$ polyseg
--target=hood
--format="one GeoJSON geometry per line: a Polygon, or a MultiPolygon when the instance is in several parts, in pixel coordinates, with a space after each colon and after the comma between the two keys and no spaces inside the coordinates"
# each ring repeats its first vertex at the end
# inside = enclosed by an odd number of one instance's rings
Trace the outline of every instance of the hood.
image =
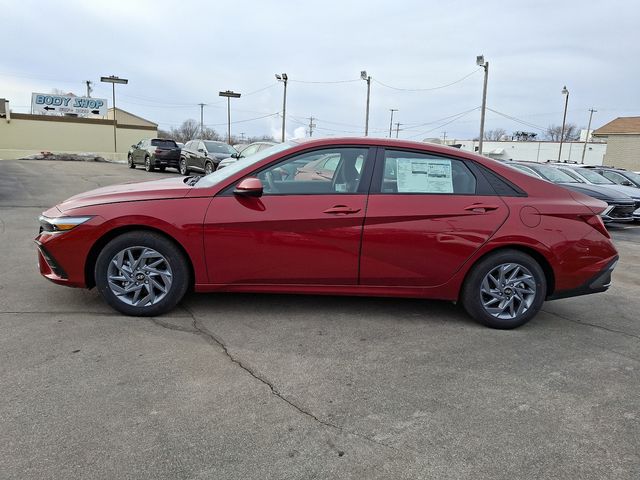
{"type": "Polygon", "coordinates": [[[582,183],[559,183],[559,184],[571,190],[608,202],[633,203],[633,199],[629,196],[607,187],[582,183]]]}
{"type": "Polygon", "coordinates": [[[231,157],[231,154],[229,153],[209,153],[209,156],[218,160],[220,160],[231,157]]]}
{"type": "Polygon", "coordinates": [[[180,198],[185,196],[192,188],[184,183],[186,177],[173,177],[166,179],[144,182],[130,183],[103,187],[73,196],[63,202],[57,206],[62,212],[77,208],[104,204],[126,202],[157,199],[180,198]]]}
{"type": "Polygon", "coordinates": [[[619,192],[628,196],[636,200],[640,200],[640,188],[632,187],[623,185],[615,184],[607,184],[605,185],[601,185],[605,188],[619,192]]]}

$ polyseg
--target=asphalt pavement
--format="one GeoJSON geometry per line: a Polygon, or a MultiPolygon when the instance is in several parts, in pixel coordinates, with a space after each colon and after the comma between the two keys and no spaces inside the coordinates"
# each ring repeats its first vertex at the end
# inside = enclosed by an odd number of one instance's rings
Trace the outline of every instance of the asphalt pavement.
{"type": "Polygon", "coordinates": [[[457,306],[444,302],[396,299],[230,294],[190,294],[175,311],[163,317],[147,319],[125,317],[108,308],[96,292],[56,286],[38,275],[34,240],[42,210],[78,192],[113,183],[166,177],[175,173],[150,173],[116,164],[38,161],[0,161],[0,478],[5,479],[410,479],[640,479],[640,225],[610,228],[621,257],[609,292],[545,303],[542,312],[527,325],[512,331],[491,330],[474,323],[457,306]]]}

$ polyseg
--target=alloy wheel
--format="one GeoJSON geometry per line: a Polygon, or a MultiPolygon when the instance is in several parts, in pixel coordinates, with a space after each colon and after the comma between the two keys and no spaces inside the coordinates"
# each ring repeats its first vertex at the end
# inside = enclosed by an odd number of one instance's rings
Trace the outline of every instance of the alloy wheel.
{"type": "Polygon", "coordinates": [[[480,286],[480,296],[483,307],[487,313],[498,319],[505,320],[511,320],[519,317],[529,310],[536,298],[536,281],[530,270],[517,263],[504,263],[497,266],[487,273],[480,286]]]}
{"type": "Polygon", "coordinates": [[[173,281],[173,275],[168,260],[161,254],[152,248],[141,246],[134,246],[123,249],[110,260],[107,272],[108,286],[112,293],[122,302],[128,305],[139,307],[154,305],[161,301],[170,292],[173,281]]]}
{"type": "Polygon", "coordinates": [[[209,162],[208,161],[205,165],[205,175],[208,175],[213,172],[212,164],[209,162]]]}
{"type": "Polygon", "coordinates": [[[185,175],[187,175],[188,172],[187,171],[186,160],[181,158],[179,168],[180,174],[185,175]]]}

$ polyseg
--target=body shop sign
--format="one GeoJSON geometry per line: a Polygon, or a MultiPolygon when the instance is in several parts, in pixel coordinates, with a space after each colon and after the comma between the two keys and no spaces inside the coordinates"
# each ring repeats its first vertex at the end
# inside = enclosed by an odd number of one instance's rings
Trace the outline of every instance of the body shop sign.
{"type": "Polygon", "coordinates": [[[81,116],[94,115],[107,116],[107,103],[106,99],[102,99],[86,97],[79,97],[71,95],[43,94],[39,93],[32,93],[32,112],[35,114],[73,114],[81,116]]]}

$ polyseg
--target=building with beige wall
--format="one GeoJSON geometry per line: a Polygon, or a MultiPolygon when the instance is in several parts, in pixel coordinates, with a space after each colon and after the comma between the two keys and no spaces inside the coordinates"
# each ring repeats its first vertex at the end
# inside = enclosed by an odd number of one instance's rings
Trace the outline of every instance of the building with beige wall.
{"type": "Polygon", "coordinates": [[[83,153],[88,152],[112,160],[125,160],[129,147],[145,138],[153,138],[157,136],[157,124],[120,109],[116,110],[117,130],[117,154],[114,150],[114,130],[113,109],[109,109],[107,118],[84,118],[64,116],[35,115],[6,112],[4,117],[0,118],[0,159],[16,159],[44,152],[59,153],[83,153]]]}
{"type": "Polygon", "coordinates": [[[608,144],[606,153],[603,164],[636,171],[640,171],[640,117],[619,117],[592,132],[594,138],[606,138],[608,144]]]}

